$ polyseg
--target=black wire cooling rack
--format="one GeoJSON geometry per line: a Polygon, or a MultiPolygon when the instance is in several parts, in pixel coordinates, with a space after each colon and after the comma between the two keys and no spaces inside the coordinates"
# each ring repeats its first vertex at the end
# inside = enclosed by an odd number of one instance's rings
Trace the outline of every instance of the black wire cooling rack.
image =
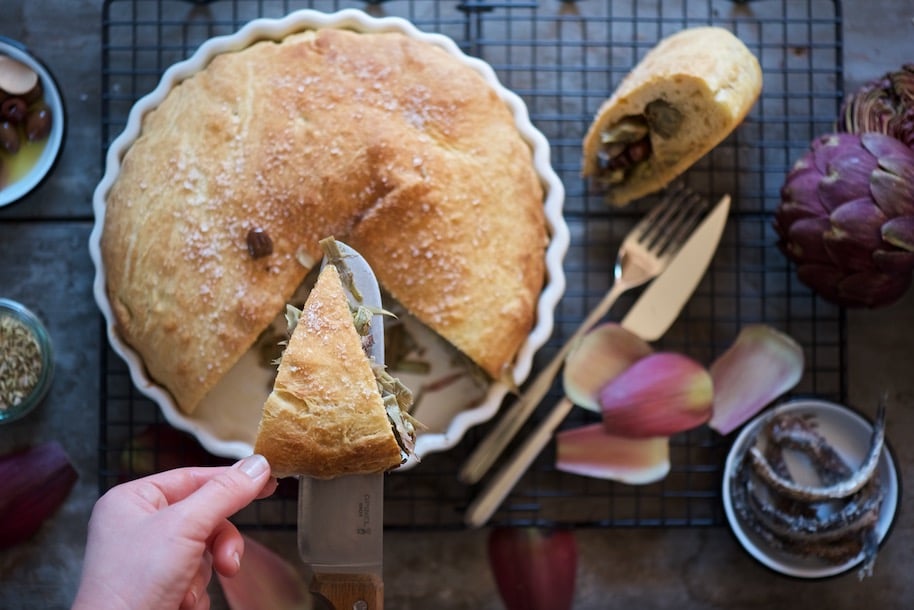
{"type": "MultiPolygon", "coordinates": [[[[134,101],[154,88],[166,67],[189,56],[201,42],[212,36],[231,33],[256,16],[277,17],[304,7],[328,12],[348,8],[407,18],[421,29],[447,34],[466,52],[490,62],[503,83],[526,100],[532,121],[551,141],[553,165],[567,189],[565,212],[573,240],[565,264],[568,286],[556,313],[556,331],[534,364],[543,365],[609,287],[614,256],[621,239],[651,200],[620,210],[610,210],[579,176],[582,137],[598,107],[623,77],[660,38],[688,26],[715,24],[732,29],[759,58],[765,76],[762,96],[739,130],[684,175],[688,185],[712,198],[731,192],[735,204],[712,267],[662,344],[708,362],[728,346],[742,325],[761,321],[787,332],[803,344],[808,368],[797,392],[842,401],[846,398],[845,323],[843,311],[823,303],[797,282],[790,267],[777,249],[770,219],[786,172],[814,137],[831,129],[842,94],[842,44],[840,3],[828,0],[663,0],[499,1],[377,0],[373,2],[249,0],[106,0],[102,24],[102,153],[121,131],[134,101]]],[[[670,475],[658,484],[635,487],[556,472],[553,449],[547,448],[494,516],[492,524],[669,527],[723,524],[720,496],[721,471],[729,440],[703,428],[673,438],[670,475]]],[[[133,387],[125,364],[108,348],[102,350],[100,457],[100,490],[144,473],[186,463],[219,463],[190,438],[165,426],[157,407],[133,387]]],[[[460,484],[455,473],[490,425],[472,429],[452,451],[427,456],[417,468],[387,477],[385,521],[388,528],[440,529],[461,527],[464,510],[478,489],[460,484]]],[[[295,482],[285,481],[275,497],[246,509],[235,518],[245,528],[294,529],[297,515],[295,482]]],[[[588,417],[574,412],[564,425],[578,425],[588,417]]],[[[629,296],[616,304],[614,318],[632,302],[629,296]]],[[[557,385],[543,406],[558,398],[557,385]]]]}

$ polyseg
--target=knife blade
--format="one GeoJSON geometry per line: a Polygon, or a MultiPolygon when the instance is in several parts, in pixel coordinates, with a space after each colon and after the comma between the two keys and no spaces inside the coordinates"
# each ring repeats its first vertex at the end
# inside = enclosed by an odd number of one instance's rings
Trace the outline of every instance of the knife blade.
{"type": "MultiPolygon", "coordinates": [[[[382,564],[383,560],[383,504],[384,482],[382,473],[366,475],[349,475],[326,480],[299,477],[298,547],[301,557],[312,573],[311,591],[326,600],[336,609],[361,608],[365,610],[383,610],[382,564]]],[[[366,306],[376,311],[382,310],[380,290],[372,269],[361,255],[347,244],[336,241],[352,279],[351,284],[346,280],[346,271],[341,269],[343,284],[351,303],[366,306]]],[[[365,342],[370,355],[379,365],[384,363],[384,324],[377,313],[370,324],[370,339],[365,342]]],[[[331,264],[325,256],[322,266],[331,264]]]]}
{"type": "Polygon", "coordinates": [[[729,214],[730,196],[724,195],[693,233],[670,263],[666,270],[650,283],[622,320],[621,325],[649,342],[659,339],[669,328],[675,320],[701,280],[716,250],[729,214]]]}
{"type": "MultiPolygon", "coordinates": [[[[716,251],[729,214],[730,196],[725,195],[695,229],[671,261],[668,267],[642,294],[621,323],[623,327],[634,332],[646,340],[655,340],[662,336],[674,321],[704,275],[716,251]]],[[[573,407],[573,402],[563,397],[551,409],[510,458],[506,461],[469,505],[463,521],[470,527],[480,527],[488,521],[532,463],[553,437],[555,431],[573,407]]]]}

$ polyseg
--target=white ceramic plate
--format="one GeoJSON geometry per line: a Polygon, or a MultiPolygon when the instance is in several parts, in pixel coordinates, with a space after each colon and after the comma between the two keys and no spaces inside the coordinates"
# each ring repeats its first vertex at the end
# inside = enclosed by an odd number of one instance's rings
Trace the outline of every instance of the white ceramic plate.
{"type": "MultiPolygon", "coordinates": [[[[723,500],[726,516],[736,538],[748,553],[765,566],[783,574],[800,578],[813,579],[838,575],[859,566],[864,559],[863,553],[841,564],[828,563],[818,559],[791,554],[774,548],[742,522],[734,509],[731,493],[731,480],[738,467],[739,458],[746,447],[753,443],[759,430],[773,413],[791,412],[814,416],[820,432],[851,467],[858,466],[868,451],[873,430],[872,424],[858,413],[844,406],[821,400],[796,400],[788,402],[762,414],[746,425],[735,441],[726,461],[723,482],[723,500]]],[[[881,545],[889,531],[895,516],[899,500],[898,471],[893,457],[887,446],[883,450],[877,471],[884,487],[885,495],[876,527],[877,538],[881,545]]],[[[799,471],[796,478],[802,477],[804,473],[799,471]]]]}
{"type": "MultiPolygon", "coordinates": [[[[516,357],[513,382],[519,386],[529,374],[534,353],[545,344],[553,330],[553,313],[566,285],[561,263],[569,245],[568,229],[562,215],[565,188],[551,167],[549,144],[545,137],[531,124],[524,101],[501,85],[492,68],[481,60],[464,55],[453,40],[442,35],[422,32],[406,20],[392,17],[374,18],[361,11],[350,9],[328,14],[309,10],[296,11],[281,19],[259,19],[251,22],[232,35],[213,38],[203,43],[189,59],[173,65],[165,72],[157,88],[133,105],[124,131],[112,144],[107,152],[105,173],[94,194],[93,205],[96,221],[90,239],[90,253],[96,269],[94,295],[107,323],[107,335],[114,350],[127,362],[134,384],[160,406],[164,416],[173,426],[192,433],[209,452],[226,457],[243,457],[251,453],[260,413],[271,384],[273,372],[259,364],[256,349],[246,354],[190,417],[179,411],[170,394],[148,377],[140,356],[118,337],[105,289],[105,274],[99,248],[105,214],[106,196],[117,176],[123,155],[139,135],[142,117],[157,106],[177,83],[203,69],[216,54],[242,49],[261,39],[279,40],[292,33],[308,29],[335,27],[367,32],[396,31],[439,46],[481,74],[512,110],[518,129],[533,150],[534,164],[546,191],[544,207],[551,238],[546,255],[548,280],[539,300],[535,326],[516,357]]],[[[452,448],[470,428],[492,418],[510,387],[502,381],[481,385],[463,376],[458,379],[449,349],[429,333],[408,320],[414,335],[430,351],[425,357],[433,367],[427,374],[409,375],[394,371],[408,386],[423,393],[416,415],[429,428],[419,436],[415,453],[420,457],[452,448]]]]}
{"type": "Polygon", "coordinates": [[[37,73],[43,90],[43,98],[52,114],[52,126],[45,145],[31,170],[19,179],[0,189],[0,207],[16,202],[36,188],[49,174],[53,168],[63,147],[66,121],[64,104],[56,81],[45,65],[39,60],[22,44],[0,35],[0,55],[5,55],[26,65],[37,73]]]}

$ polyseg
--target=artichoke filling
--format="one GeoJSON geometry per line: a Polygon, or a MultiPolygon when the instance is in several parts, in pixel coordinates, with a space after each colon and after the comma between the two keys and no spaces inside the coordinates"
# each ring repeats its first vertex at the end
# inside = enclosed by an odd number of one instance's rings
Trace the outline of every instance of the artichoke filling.
{"type": "MultiPolygon", "coordinates": [[[[406,461],[415,449],[416,431],[423,427],[409,412],[413,404],[413,394],[401,381],[388,373],[384,365],[372,362],[372,368],[387,416],[396,440],[400,448],[402,462],[406,461]]],[[[364,347],[370,332],[370,322],[376,313],[389,313],[384,311],[379,312],[364,306],[352,307],[353,322],[358,333],[362,338],[364,347]]],[[[300,318],[302,311],[291,305],[287,305],[285,313],[290,337],[300,318]]]]}
{"type": "Polygon", "coordinates": [[[383,365],[375,365],[373,368],[386,412],[397,443],[400,447],[402,460],[405,462],[415,449],[416,431],[420,424],[409,412],[413,402],[413,394],[400,380],[390,375],[385,369],[383,365]]]}
{"type": "Polygon", "coordinates": [[[682,113],[666,101],[658,99],[653,101],[646,106],[643,115],[630,115],[611,125],[600,134],[601,142],[597,154],[598,179],[604,184],[610,186],[621,184],[630,178],[637,169],[647,164],[653,152],[651,137],[652,132],[663,139],[669,139],[677,133],[682,122],[682,113]]]}
{"type": "MultiPolygon", "coordinates": [[[[373,362],[372,367],[387,416],[397,443],[400,447],[402,461],[405,462],[415,449],[416,430],[421,424],[411,416],[409,412],[413,404],[413,393],[399,379],[392,376],[386,371],[385,365],[373,362]]],[[[369,346],[365,345],[366,338],[370,336],[370,324],[375,314],[390,314],[384,310],[378,311],[372,308],[361,305],[352,309],[353,322],[358,333],[363,339],[363,347],[368,351],[369,346]]]]}

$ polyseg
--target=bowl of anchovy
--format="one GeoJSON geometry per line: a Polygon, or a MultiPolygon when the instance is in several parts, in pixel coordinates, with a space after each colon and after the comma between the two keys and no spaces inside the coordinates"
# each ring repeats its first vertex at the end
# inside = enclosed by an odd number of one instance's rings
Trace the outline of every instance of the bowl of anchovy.
{"type": "Polygon", "coordinates": [[[892,526],[900,498],[898,469],[885,435],[886,408],[880,403],[874,422],[854,409],[824,400],[800,399],[786,402],[763,413],[746,425],[735,441],[726,460],[722,490],[725,513],[735,537],[749,554],[768,568],[789,576],[812,579],[839,575],[856,568],[861,578],[872,574],[877,554],[892,526]]]}

